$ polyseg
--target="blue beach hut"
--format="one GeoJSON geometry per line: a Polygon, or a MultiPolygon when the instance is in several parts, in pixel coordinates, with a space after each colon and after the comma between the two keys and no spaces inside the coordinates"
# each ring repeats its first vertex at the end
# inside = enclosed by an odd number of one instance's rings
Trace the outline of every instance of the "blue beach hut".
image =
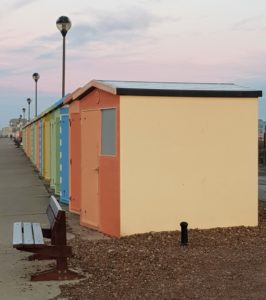
{"type": "Polygon", "coordinates": [[[69,203],[69,110],[68,106],[65,106],[60,109],[60,117],[61,121],[60,132],[60,181],[61,185],[60,198],[60,202],[67,204],[69,203]]]}

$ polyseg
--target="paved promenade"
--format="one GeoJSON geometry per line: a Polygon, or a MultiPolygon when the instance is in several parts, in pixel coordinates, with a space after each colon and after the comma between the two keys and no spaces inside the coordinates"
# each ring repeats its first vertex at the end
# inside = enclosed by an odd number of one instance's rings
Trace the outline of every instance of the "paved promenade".
{"type": "Polygon", "coordinates": [[[21,149],[16,148],[13,143],[8,139],[1,138],[0,143],[0,239],[0,300],[32,299],[45,300],[52,298],[60,293],[59,286],[60,282],[30,282],[30,275],[47,268],[47,264],[51,264],[51,261],[47,262],[37,262],[39,261],[29,262],[27,259],[29,253],[19,251],[12,248],[12,226],[14,221],[34,221],[49,225],[45,212],[48,202],[48,194],[38,176],[34,171],[30,161],[26,158],[21,149]]]}

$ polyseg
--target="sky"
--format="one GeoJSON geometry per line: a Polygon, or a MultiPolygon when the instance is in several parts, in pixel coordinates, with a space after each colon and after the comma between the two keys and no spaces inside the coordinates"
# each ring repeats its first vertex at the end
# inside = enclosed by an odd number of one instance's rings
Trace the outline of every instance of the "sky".
{"type": "Polygon", "coordinates": [[[259,99],[259,117],[266,119],[266,0],[124,0],[14,0],[1,0],[0,27],[0,127],[6,126],[10,118],[17,118],[22,112],[22,107],[28,108],[26,99],[30,97],[33,101],[31,107],[32,117],[34,112],[35,84],[31,76],[35,71],[41,75],[38,84],[38,114],[61,98],[62,66],[62,37],[56,26],[56,21],[62,14],[71,18],[72,26],[66,37],[66,93],[71,92],[94,79],[111,80],[135,80],[154,81],[235,83],[264,91],[265,96],[259,99]]]}

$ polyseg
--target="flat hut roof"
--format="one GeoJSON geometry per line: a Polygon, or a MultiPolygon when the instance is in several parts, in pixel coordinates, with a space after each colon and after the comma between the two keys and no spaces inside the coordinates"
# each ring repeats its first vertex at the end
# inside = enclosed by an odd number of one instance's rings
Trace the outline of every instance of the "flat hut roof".
{"type": "Polygon", "coordinates": [[[124,81],[102,80],[92,80],[79,91],[77,98],[81,98],[87,94],[92,90],[96,88],[103,90],[115,95],[150,96],[174,96],[197,97],[236,97],[244,98],[262,97],[262,91],[249,88],[231,83],[195,83],[173,82],[155,82],[133,81],[124,81]]]}

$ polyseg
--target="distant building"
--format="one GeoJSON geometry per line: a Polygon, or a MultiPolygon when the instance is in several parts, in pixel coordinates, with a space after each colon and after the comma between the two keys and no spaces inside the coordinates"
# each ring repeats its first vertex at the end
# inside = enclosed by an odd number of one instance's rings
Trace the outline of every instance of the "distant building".
{"type": "Polygon", "coordinates": [[[0,133],[0,136],[5,137],[9,137],[12,133],[13,135],[13,130],[12,132],[13,128],[11,127],[6,127],[2,128],[2,129],[0,133]]]}
{"type": "Polygon", "coordinates": [[[16,119],[14,118],[9,121],[9,126],[5,127],[0,130],[0,136],[4,137],[9,136],[12,134],[14,137],[16,134],[16,132],[20,131],[22,128],[27,122],[27,120],[25,119],[18,118],[16,119]]]}
{"type": "Polygon", "coordinates": [[[9,122],[9,126],[13,128],[16,128],[20,122],[21,119],[19,118],[15,119],[11,119],[9,122]]]}

